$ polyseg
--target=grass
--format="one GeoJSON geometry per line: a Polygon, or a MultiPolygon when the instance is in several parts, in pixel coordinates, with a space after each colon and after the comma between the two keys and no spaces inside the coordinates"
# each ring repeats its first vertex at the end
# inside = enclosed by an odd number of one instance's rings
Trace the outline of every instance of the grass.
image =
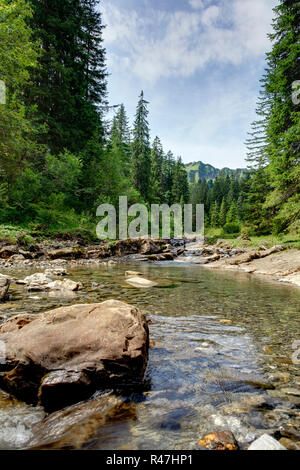
{"type": "MultiPolygon", "coordinates": [[[[247,242],[246,246],[258,248],[263,244],[266,248],[270,248],[276,245],[282,245],[291,248],[295,248],[300,249],[300,234],[285,234],[275,235],[269,234],[271,235],[259,236],[249,236],[250,240],[247,242]]],[[[213,243],[217,242],[218,239],[228,240],[232,246],[237,247],[245,247],[245,240],[238,240],[239,234],[225,234],[222,228],[210,228],[205,229],[205,235],[207,239],[213,243]]]]}
{"type": "Polygon", "coordinates": [[[52,225],[44,223],[31,223],[23,226],[7,224],[0,224],[0,241],[14,245],[20,245],[24,246],[33,245],[45,241],[49,241],[54,239],[65,240],[76,240],[80,239],[87,243],[91,243],[99,241],[96,235],[96,224],[86,220],[81,220],[63,221],[59,221],[52,225]]]}
{"type": "Polygon", "coordinates": [[[0,225],[0,241],[7,242],[7,243],[24,245],[33,244],[35,243],[35,239],[32,236],[29,230],[23,227],[10,225],[0,225]]]}

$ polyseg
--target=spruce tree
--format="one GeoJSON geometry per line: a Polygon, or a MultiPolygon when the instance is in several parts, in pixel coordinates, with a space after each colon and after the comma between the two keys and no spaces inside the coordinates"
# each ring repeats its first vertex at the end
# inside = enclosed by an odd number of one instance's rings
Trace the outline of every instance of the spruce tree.
{"type": "Polygon", "coordinates": [[[221,204],[219,216],[219,222],[222,228],[226,223],[227,213],[227,205],[225,197],[224,197],[221,204]]]}
{"type": "Polygon", "coordinates": [[[171,204],[172,202],[172,195],[173,179],[176,162],[173,154],[170,150],[165,156],[163,160],[163,176],[162,174],[163,182],[163,202],[167,204],[171,204]]]}
{"type": "Polygon", "coordinates": [[[124,105],[122,104],[119,109],[113,120],[110,134],[109,145],[113,153],[119,161],[122,167],[122,171],[124,175],[127,179],[130,175],[131,146],[130,137],[130,133],[128,121],[124,105]]]}
{"type": "Polygon", "coordinates": [[[184,164],[183,163],[181,158],[179,157],[176,163],[174,168],[172,188],[172,203],[180,203],[181,201],[185,204],[189,203],[190,195],[188,179],[188,175],[184,164]]]}
{"type": "Polygon", "coordinates": [[[255,222],[256,227],[272,228],[278,232],[282,230],[294,227],[299,227],[300,211],[300,173],[299,169],[300,147],[300,106],[292,101],[293,82],[299,80],[300,32],[300,6],[299,1],[289,0],[281,0],[279,4],[274,10],[276,16],[273,24],[274,32],[270,36],[273,43],[272,51],[267,54],[267,67],[262,82],[258,112],[260,118],[253,126],[252,138],[248,144],[250,150],[248,159],[253,166],[259,168],[261,172],[256,176],[255,172],[249,189],[252,195],[248,199],[248,213],[250,201],[258,199],[260,204],[261,219],[255,222]],[[258,188],[262,189],[260,195],[254,193],[258,188]],[[271,191],[266,192],[268,186],[271,191]]]}
{"type": "Polygon", "coordinates": [[[133,130],[132,153],[132,178],[134,187],[142,196],[145,201],[149,201],[150,197],[151,166],[151,154],[149,138],[149,127],[147,118],[148,114],[148,110],[147,107],[148,103],[144,98],[144,94],[142,90],[139,99],[134,124],[133,130]]]}
{"type": "Polygon", "coordinates": [[[45,151],[37,145],[35,140],[37,129],[33,117],[31,108],[26,108],[24,100],[24,89],[30,82],[30,71],[37,65],[38,45],[33,42],[32,31],[28,24],[32,17],[32,13],[29,3],[25,0],[17,0],[13,2],[9,0],[0,0],[0,78],[5,84],[3,103],[0,102],[0,196],[2,209],[7,201],[12,207],[20,204],[24,213],[24,203],[22,199],[25,191],[30,192],[28,187],[18,189],[18,194],[14,193],[22,173],[26,168],[32,177],[32,185],[35,178],[33,170],[28,166],[38,162],[45,151]]]}
{"type": "Polygon", "coordinates": [[[216,200],[211,207],[210,216],[210,225],[213,227],[219,227],[220,222],[219,219],[219,206],[216,200]]]}
{"type": "Polygon", "coordinates": [[[106,82],[105,51],[102,44],[102,32],[103,28],[97,0],[31,0],[33,15],[30,22],[35,38],[41,43],[41,51],[38,69],[32,71],[32,84],[27,90],[27,102],[36,104],[37,116],[42,123],[46,123],[48,130],[47,134],[41,136],[41,140],[47,144],[51,151],[57,154],[65,149],[75,152],[82,151],[89,140],[93,138],[96,134],[103,135],[103,128],[101,118],[101,114],[106,103],[106,82]]]}
{"type": "Polygon", "coordinates": [[[154,203],[159,203],[163,202],[163,166],[164,154],[162,145],[159,137],[155,137],[151,150],[151,201],[154,203]]]}
{"type": "Polygon", "coordinates": [[[239,223],[238,212],[237,206],[235,201],[234,200],[231,204],[226,217],[226,223],[239,223]]]}

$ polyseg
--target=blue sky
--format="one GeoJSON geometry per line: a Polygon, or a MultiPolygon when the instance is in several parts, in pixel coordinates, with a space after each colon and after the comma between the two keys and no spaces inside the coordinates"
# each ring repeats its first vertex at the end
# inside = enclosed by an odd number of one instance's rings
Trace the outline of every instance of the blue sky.
{"type": "Polygon", "coordinates": [[[131,123],[134,117],[138,96],[142,88],[149,103],[149,121],[152,139],[157,135],[161,138],[165,151],[171,150],[176,156],[180,155],[186,163],[200,160],[220,168],[226,166],[233,168],[245,166],[246,149],[244,144],[251,123],[255,118],[255,109],[259,88],[259,82],[265,66],[265,53],[271,48],[267,35],[271,30],[273,7],[277,4],[276,0],[101,0],[101,9],[106,27],[104,36],[107,53],[109,100],[111,104],[124,103],[131,123]]]}

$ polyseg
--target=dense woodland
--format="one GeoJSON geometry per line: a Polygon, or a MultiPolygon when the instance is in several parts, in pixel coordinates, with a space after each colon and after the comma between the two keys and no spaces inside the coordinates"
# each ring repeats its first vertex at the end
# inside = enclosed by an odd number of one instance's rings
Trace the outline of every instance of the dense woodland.
{"type": "Polygon", "coordinates": [[[300,105],[292,102],[292,83],[300,78],[300,14],[299,1],[281,0],[275,11],[274,32],[271,36],[273,48],[267,55],[267,63],[257,110],[258,116],[248,141],[250,173],[241,177],[221,175],[213,180],[189,184],[185,165],[170,152],[165,152],[158,136],[151,143],[148,119],[148,103],[142,91],[139,95],[134,123],[129,123],[124,105],[114,107],[114,117],[109,121],[107,87],[106,53],[102,35],[104,27],[96,0],[0,0],[0,79],[6,83],[6,104],[0,104],[0,223],[20,225],[38,231],[77,229],[95,230],[95,216],[97,205],[108,202],[117,205],[120,194],[127,196],[129,203],[204,203],[206,207],[206,224],[215,227],[224,227],[228,233],[246,231],[258,234],[289,231],[300,232],[300,105]]]}

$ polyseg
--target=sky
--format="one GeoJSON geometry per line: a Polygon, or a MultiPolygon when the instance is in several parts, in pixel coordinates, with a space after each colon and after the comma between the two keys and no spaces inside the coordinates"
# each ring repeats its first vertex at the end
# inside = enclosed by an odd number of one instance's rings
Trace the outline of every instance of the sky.
{"type": "Polygon", "coordinates": [[[245,167],[246,147],[244,143],[251,128],[250,124],[255,118],[255,108],[265,64],[265,55],[272,47],[267,35],[272,31],[271,25],[277,0],[101,0],[100,7],[106,27],[104,31],[104,43],[107,52],[108,84],[110,105],[124,103],[131,124],[133,121],[139,94],[143,89],[149,108],[149,122],[152,140],[157,134],[161,140],[165,151],[171,150],[175,156],[181,156],[185,163],[201,160],[219,168],[227,167],[232,168],[245,167]]]}

